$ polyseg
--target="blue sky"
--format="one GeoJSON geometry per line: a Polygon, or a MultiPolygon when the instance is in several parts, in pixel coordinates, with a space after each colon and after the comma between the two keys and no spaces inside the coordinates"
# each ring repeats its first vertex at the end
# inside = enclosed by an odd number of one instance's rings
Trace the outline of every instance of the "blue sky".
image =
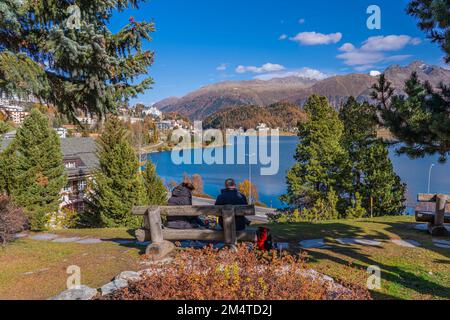
{"type": "Polygon", "coordinates": [[[409,0],[382,1],[350,0],[335,1],[327,0],[308,1],[298,0],[226,0],[152,0],[141,5],[140,10],[130,10],[115,15],[111,22],[111,30],[116,31],[127,22],[131,15],[137,20],[154,20],[157,28],[152,41],[144,46],[156,53],[154,65],[148,71],[155,81],[155,87],[132,101],[149,104],[170,96],[181,96],[202,86],[221,81],[252,79],[258,77],[264,79],[295,74],[320,78],[331,75],[358,72],[367,73],[373,70],[381,71],[390,64],[406,64],[414,60],[423,60],[430,64],[443,65],[442,59],[443,55],[438,46],[429,42],[422,31],[417,28],[415,19],[404,13],[409,0]],[[369,16],[366,12],[369,5],[378,5],[381,9],[381,30],[369,30],[365,24],[369,16]]]}

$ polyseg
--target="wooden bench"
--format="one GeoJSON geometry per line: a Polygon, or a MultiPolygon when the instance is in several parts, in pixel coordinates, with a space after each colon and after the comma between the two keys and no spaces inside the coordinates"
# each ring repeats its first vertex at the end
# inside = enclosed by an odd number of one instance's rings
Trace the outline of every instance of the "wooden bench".
{"type": "Polygon", "coordinates": [[[255,216],[255,207],[252,205],[240,206],[224,205],[226,206],[156,206],[134,207],[131,212],[135,215],[144,215],[144,228],[136,230],[135,234],[138,241],[149,241],[153,242],[146,248],[146,254],[150,255],[153,260],[161,260],[176,248],[170,241],[189,240],[222,241],[229,247],[235,247],[238,241],[256,241],[256,231],[246,231],[236,232],[235,216],[255,216]],[[203,216],[209,216],[222,217],[223,221],[223,231],[217,231],[209,229],[175,229],[163,228],[162,219],[162,215],[169,216],[186,216],[190,217],[203,216]]]}
{"type": "Polygon", "coordinates": [[[447,204],[450,199],[450,195],[438,194],[437,195],[431,194],[418,194],[418,203],[428,202],[435,202],[436,204],[435,212],[416,210],[415,214],[417,222],[428,222],[428,232],[434,236],[444,236],[449,234],[444,224],[450,223],[450,215],[446,214],[447,204]]]}

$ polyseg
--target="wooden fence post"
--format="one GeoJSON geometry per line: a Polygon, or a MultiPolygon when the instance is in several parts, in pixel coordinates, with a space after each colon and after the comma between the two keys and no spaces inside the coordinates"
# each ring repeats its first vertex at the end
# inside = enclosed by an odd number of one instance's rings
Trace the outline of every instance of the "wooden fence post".
{"type": "Polygon", "coordinates": [[[157,261],[161,260],[168,256],[175,249],[175,245],[172,243],[163,239],[162,222],[160,213],[161,211],[159,206],[157,208],[147,212],[148,220],[145,222],[149,224],[150,232],[150,236],[152,243],[146,248],[146,253],[152,260],[157,261]]]}
{"type": "Polygon", "coordinates": [[[232,206],[225,206],[222,210],[223,224],[225,243],[225,244],[231,248],[236,248],[237,242],[236,227],[235,216],[234,207],[232,206]]]}
{"type": "Polygon", "coordinates": [[[448,234],[448,232],[444,224],[445,217],[445,213],[447,200],[447,196],[443,194],[440,194],[436,195],[436,209],[434,222],[433,224],[429,226],[429,230],[432,235],[439,236],[444,236],[448,234]]]}
{"type": "Polygon", "coordinates": [[[162,226],[162,222],[160,214],[160,209],[158,206],[158,208],[151,211],[148,211],[147,214],[148,220],[145,222],[149,225],[151,240],[154,244],[161,243],[163,242],[162,226]]]}

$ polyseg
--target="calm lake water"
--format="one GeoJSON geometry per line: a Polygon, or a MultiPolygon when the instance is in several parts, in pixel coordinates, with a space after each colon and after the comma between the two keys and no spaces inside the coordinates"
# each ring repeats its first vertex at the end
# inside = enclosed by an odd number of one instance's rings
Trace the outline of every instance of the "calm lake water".
{"type": "MultiPolygon", "coordinates": [[[[172,180],[180,182],[184,173],[190,175],[199,174],[203,177],[205,193],[215,197],[220,193],[225,179],[232,178],[239,182],[249,178],[249,172],[248,157],[246,163],[241,165],[235,164],[211,165],[185,164],[177,165],[172,162],[171,152],[162,152],[147,155],[157,167],[158,174],[164,179],[166,183],[172,180]]],[[[415,201],[417,193],[426,193],[428,186],[428,174],[431,163],[436,165],[432,168],[430,192],[435,193],[445,193],[450,194],[450,163],[444,164],[439,164],[436,157],[430,157],[412,160],[405,156],[396,156],[394,150],[391,150],[391,158],[395,169],[397,173],[407,185],[408,191],[408,204],[412,205],[415,201]]],[[[257,164],[251,166],[252,180],[258,189],[260,201],[275,208],[283,207],[279,197],[286,192],[285,174],[294,164],[293,158],[298,141],[298,137],[279,137],[279,143],[280,161],[278,173],[272,176],[265,176],[260,173],[261,166],[257,164]]],[[[225,154],[232,145],[211,152],[221,151],[225,154]]],[[[248,139],[245,146],[248,151],[248,139]]],[[[233,150],[238,150],[236,145],[233,150]]]]}

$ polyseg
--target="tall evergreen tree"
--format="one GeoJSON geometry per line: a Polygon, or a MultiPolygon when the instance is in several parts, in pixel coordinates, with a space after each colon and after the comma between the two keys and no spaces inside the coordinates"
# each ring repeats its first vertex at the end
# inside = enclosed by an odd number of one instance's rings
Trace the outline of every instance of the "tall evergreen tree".
{"type": "Polygon", "coordinates": [[[1,143],[2,135],[8,131],[8,126],[4,121],[0,120],[0,141],[1,143]]]}
{"type": "Polygon", "coordinates": [[[17,167],[17,159],[16,154],[15,141],[13,141],[7,148],[0,153],[0,173],[1,171],[0,180],[0,194],[6,194],[7,196],[11,196],[16,182],[15,176],[16,177],[15,171],[17,167]]]}
{"type": "Polygon", "coordinates": [[[313,95],[308,100],[304,108],[308,116],[308,121],[299,124],[299,132],[300,142],[297,148],[295,156],[296,163],[287,174],[288,193],[280,198],[292,207],[310,210],[314,210],[314,216],[318,219],[337,218],[337,213],[334,200],[336,193],[340,192],[334,188],[342,178],[342,168],[348,160],[346,151],[340,145],[343,130],[343,126],[336,111],[332,108],[325,97],[313,95]]]}
{"type": "Polygon", "coordinates": [[[438,43],[446,54],[445,61],[450,64],[450,1],[446,0],[412,0],[408,6],[407,11],[408,14],[419,19],[418,25],[420,29],[426,32],[428,38],[433,42],[438,43]]]}
{"type": "Polygon", "coordinates": [[[47,117],[37,110],[32,110],[22,125],[18,130],[14,142],[14,152],[10,151],[11,156],[16,157],[14,175],[14,186],[12,192],[12,198],[14,203],[24,208],[26,214],[30,221],[30,225],[33,230],[45,230],[52,213],[58,212],[61,200],[61,196],[60,192],[67,183],[67,179],[63,162],[63,157],[61,151],[59,137],[55,131],[51,128],[47,117]]]}
{"type": "Polygon", "coordinates": [[[352,96],[343,107],[340,112],[339,116],[343,123],[344,127],[344,133],[342,139],[342,145],[347,151],[349,156],[348,171],[348,175],[351,179],[351,185],[347,185],[347,206],[351,207],[347,212],[348,216],[355,217],[361,216],[362,213],[361,206],[368,212],[373,209],[374,215],[397,214],[403,212],[404,208],[404,200],[405,187],[401,182],[400,178],[395,173],[389,156],[387,147],[382,140],[377,138],[377,108],[367,103],[360,104],[352,96]],[[373,208],[371,208],[372,200],[373,202],[373,208]]]}
{"type": "Polygon", "coordinates": [[[116,116],[111,116],[107,121],[98,142],[98,148],[99,168],[94,172],[92,182],[90,187],[91,192],[86,214],[82,216],[82,223],[88,224],[92,226],[113,227],[134,227],[139,225],[140,220],[131,214],[132,206],[142,204],[144,192],[144,187],[142,177],[139,171],[139,161],[136,153],[130,144],[127,137],[128,133],[125,125],[116,116]]]}
{"type": "Polygon", "coordinates": [[[400,178],[395,172],[387,149],[385,145],[381,140],[377,140],[365,151],[362,161],[364,169],[364,181],[361,190],[361,194],[364,199],[363,205],[369,213],[371,207],[370,198],[373,198],[373,216],[390,215],[397,215],[403,213],[405,209],[405,201],[406,185],[402,183],[400,178]]]}
{"type": "Polygon", "coordinates": [[[145,190],[145,205],[163,205],[167,204],[167,190],[164,185],[163,181],[161,179],[157,174],[155,166],[150,160],[148,160],[143,175],[145,190]]]}
{"type": "Polygon", "coordinates": [[[450,152],[450,88],[441,83],[439,90],[433,89],[429,83],[421,83],[418,79],[417,74],[413,73],[410,79],[406,82],[405,89],[406,96],[400,95],[395,95],[391,83],[386,80],[384,75],[380,76],[379,83],[373,86],[374,90],[372,96],[379,101],[378,107],[381,114],[381,123],[390,129],[393,134],[405,144],[397,150],[399,154],[406,154],[413,158],[423,157],[428,154],[436,154],[440,155],[440,162],[446,162],[450,152]]]}
{"type": "Polygon", "coordinates": [[[60,112],[74,119],[76,110],[80,109],[88,113],[102,115],[114,110],[121,103],[150,87],[153,82],[151,78],[146,77],[141,81],[136,80],[147,73],[147,69],[153,62],[153,52],[143,50],[143,41],[151,40],[150,35],[154,30],[154,23],[138,22],[130,17],[129,23],[116,33],[112,33],[109,28],[113,14],[131,8],[137,8],[141,0],[99,0],[91,1],[77,0],[73,1],[59,0],[2,0],[0,4],[0,88],[6,91],[28,95],[32,94],[48,104],[56,106],[60,112]]]}
{"type": "MultiPolygon", "coordinates": [[[[0,151],[0,195],[6,192],[6,182],[7,178],[6,163],[7,158],[5,157],[5,153],[0,151]]],[[[1,143],[3,138],[3,134],[7,132],[7,126],[5,122],[1,120],[0,121],[0,145],[1,143]]]]}

